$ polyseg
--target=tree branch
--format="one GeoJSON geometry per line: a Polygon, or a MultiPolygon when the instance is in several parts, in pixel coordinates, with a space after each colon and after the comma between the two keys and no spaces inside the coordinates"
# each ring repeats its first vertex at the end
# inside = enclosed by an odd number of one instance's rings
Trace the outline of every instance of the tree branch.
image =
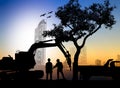
{"type": "Polygon", "coordinates": [[[77,42],[73,36],[72,35],[72,40],[76,48],[76,50],[79,46],[77,43],[77,42]]]}
{"type": "Polygon", "coordinates": [[[97,30],[95,30],[87,35],[84,39],[83,42],[80,47],[82,48],[82,46],[83,48],[86,42],[87,38],[93,34],[98,31],[101,26],[100,24],[96,29],[97,30]]]}
{"type": "Polygon", "coordinates": [[[67,25],[72,31],[73,29],[70,25],[67,25]]]}

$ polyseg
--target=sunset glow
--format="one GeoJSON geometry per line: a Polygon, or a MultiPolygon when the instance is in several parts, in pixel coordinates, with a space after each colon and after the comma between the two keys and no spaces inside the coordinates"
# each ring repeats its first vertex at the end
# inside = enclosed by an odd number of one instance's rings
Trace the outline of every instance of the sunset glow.
{"type": "MultiPolygon", "coordinates": [[[[40,18],[40,14],[45,13],[49,11],[56,11],[58,7],[59,6],[63,5],[69,1],[67,0],[23,0],[0,0],[0,13],[3,13],[1,14],[0,15],[0,31],[1,31],[0,35],[1,39],[0,46],[0,58],[1,58],[8,55],[9,54],[14,57],[16,51],[18,50],[23,51],[27,51],[34,42],[34,35],[35,29],[40,21],[46,18],[40,18]]],[[[95,60],[99,58],[102,62],[103,63],[108,59],[110,58],[117,59],[117,55],[119,55],[120,53],[120,40],[119,42],[120,34],[120,18],[117,16],[120,16],[120,6],[117,4],[120,3],[120,0],[110,0],[110,1],[112,5],[116,5],[117,9],[112,13],[114,14],[116,19],[116,23],[113,27],[112,30],[106,29],[103,27],[95,34],[89,38],[88,39],[86,43],[87,49],[86,48],[87,54],[87,64],[95,64],[95,60]]],[[[61,51],[60,51],[58,47],[49,47],[51,48],[46,48],[46,58],[50,57],[51,58],[53,63],[55,64],[57,58],[60,58],[64,63],[65,59],[65,58],[61,51]]],[[[50,29],[54,26],[51,24],[55,23],[58,24],[59,20],[53,16],[55,15],[53,13],[52,18],[48,19],[46,19],[47,23],[47,29],[50,29]]],[[[80,0],[81,5],[86,6],[93,3],[94,2],[101,2],[104,0],[83,0],[85,1],[80,0]]],[[[71,42],[67,45],[67,49],[70,50],[71,50],[70,47],[73,47],[71,42]]],[[[71,51],[71,55],[74,55],[75,51],[76,50],[71,51]]]]}

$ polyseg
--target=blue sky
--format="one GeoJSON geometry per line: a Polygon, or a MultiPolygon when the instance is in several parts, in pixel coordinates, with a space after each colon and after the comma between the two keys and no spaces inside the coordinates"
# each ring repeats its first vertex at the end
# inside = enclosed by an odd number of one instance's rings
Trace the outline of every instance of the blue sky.
{"type": "MultiPolygon", "coordinates": [[[[70,0],[0,0],[0,58],[9,54],[14,55],[15,51],[18,50],[28,50],[28,49],[34,41],[34,31],[41,19],[43,19],[44,18],[40,18],[40,14],[45,13],[51,11],[56,11],[58,7],[63,5],[69,1],[70,0]]],[[[112,52],[110,52],[111,54],[114,50],[117,51],[113,56],[119,54],[120,52],[120,42],[119,40],[120,36],[119,32],[120,34],[120,5],[119,7],[120,0],[110,0],[110,2],[112,5],[116,5],[117,8],[113,11],[113,13],[117,22],[113,27],[113,30],[109,31],[110,30],[104,30],[103,32],[103,29],[101,30],[90,38],[87,42],[86,44],[89,50],[93,49],[95,48],[94,53],[96,50],[97,49],[99,52],[99,48],[97,47],[107,47],[105,48],[101,48],[107,50],[106,52],[111,50],[112,52]],[[111,46],[112,47],[116,48],[112,51],[111,46]],[[96,46],[96,48],[94,47],[96,46]]],[[[102,0],[79,0],[80,3],[82,7],[87,6],[88,6],[94,2],[98,2],[102,3],[104,1],[102,0]]],[[[52,28],[52,24],[54,23],[58,23],[59,22],[57,18],[54,17],[54,13],[51,18],[47,20],[48,27],[46,28],[52,28]]],[[[91,51],[88,51],[88,52],[89,53],[91,51]]],[[[91,58],[93,58],[92,55],[91,58]]]]}

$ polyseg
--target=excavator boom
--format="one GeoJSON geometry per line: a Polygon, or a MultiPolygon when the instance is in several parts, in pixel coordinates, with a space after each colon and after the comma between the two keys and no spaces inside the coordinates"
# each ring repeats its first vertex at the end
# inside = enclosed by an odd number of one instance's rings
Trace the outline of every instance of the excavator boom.
{"type": "Polygon", "coordinates": [[[28,52],[33,53],[36,49],[41,48],[50,47],[54,47],[58,45],[55,43],[47,43],[43,42],[40,42],[36,43],[32,44],[32,45],[28,51],[28,52]]]}
{"type": "Polygon", "coordinates": [[[32,44],[32,45],[28,51],[30,54],[33,54],[34,51],[39,48],[53,47],[57,46],[62,52],[66,58],[68,64],[71,70],[71,58],[69,53],[62,43],[58,42],[60,43],[57,42],[53,43],[47,43],[47,42],[55,40],[54,41],[56,40],[54,39],[50,39],[52,40],[41,41],[37,43],[32,44]]]}

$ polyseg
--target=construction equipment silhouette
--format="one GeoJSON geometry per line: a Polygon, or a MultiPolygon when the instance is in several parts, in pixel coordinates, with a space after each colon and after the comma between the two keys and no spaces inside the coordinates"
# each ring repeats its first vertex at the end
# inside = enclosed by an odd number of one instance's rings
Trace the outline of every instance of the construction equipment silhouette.
{"type": "MultiPolygon", "coordinates": [[[[31,79],[36,78],[42,78],[44,74],[42,70],[40,70],[30,71],[30,69],[34,68],[34,67],[36,64],[34,57],[34,53],[36,49],[41,48],[53,47],[58,46],[59,48],[64,54],[66,58],[68,64],[71,70],[71,58],[69,57],[67,49],[66,49],[62,43],[57,43],[55,39],[50,39],[52,40],[41,41],[37,43],[32,44],[28,51],[20,51],[16,53],[15,54],[15,59],[13,59],[9,54],[9,57],[3,57],[3,58],[0,62],[0,69],[4,70],[4,71],[6,70],[5,74],[7,74],[7,70],[8,72],[13,71],[16,73],[14,73],[14,77],[13,77],[11,78],[13,79],[19,79],[27,77],[26,79],[30,78],[29,79],[32,77],[32,74],[36,75],[31,79]],[[47,43],[51,41],[55,41],[55,43],[47,43]],[[21,77],[22,76],[24,77],[21,77]]],[[[11,77],[11,76],[10,74],[10,79],[11,77]]],[[[13,73],[12,75],[13,76],[13,73]]]]}

